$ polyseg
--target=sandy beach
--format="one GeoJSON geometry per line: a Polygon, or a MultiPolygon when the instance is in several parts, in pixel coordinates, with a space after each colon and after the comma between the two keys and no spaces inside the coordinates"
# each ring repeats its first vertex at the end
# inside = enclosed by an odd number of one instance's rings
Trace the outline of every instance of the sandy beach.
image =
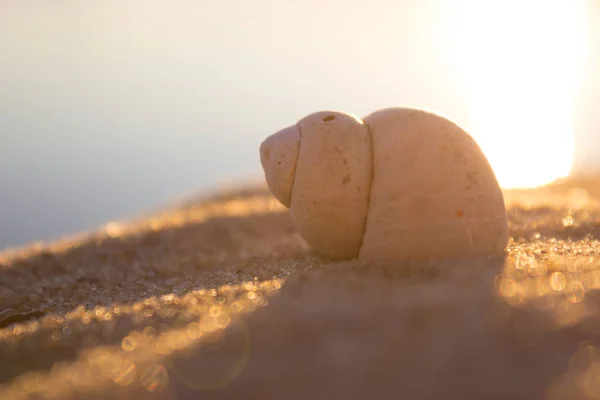
{"type": "Polygon", "coordinates": [[[600,227],[600,179],[568,180],[538,189],[505,191],[511,237],[505,257],[398,265],[373,265],[356,261],[329,263],[314,253],[298,235],[287,211],[261,186],[225,192],[174,207],[140,219],[109,224],[102,231],[0,252],[0,399],[352,399],[375,398],[436,399],[600,399],[600,227]]]}

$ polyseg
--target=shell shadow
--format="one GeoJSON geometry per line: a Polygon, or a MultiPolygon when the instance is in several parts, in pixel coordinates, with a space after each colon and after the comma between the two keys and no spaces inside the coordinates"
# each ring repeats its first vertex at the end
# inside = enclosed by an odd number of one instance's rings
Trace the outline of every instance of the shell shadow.
{"type": "MultiPolygon", "coordinates": [[[[243,395],[252,398],[275,399],[334,398],[361,399],[368,395],[376,398],[461,399],[538,399],[545,398],[572,366],[572,357],[583,340],[600,347],[600,337],[587,328],[591,319],[583,319],[571,326],[558,326],[550,313],[530,305],[511,306],[493,293],[494,278],[503,271],[505,259],[462,260],[450,263],[436,265],[414,265],[410,272],[393,273],[390,269],[353,262],[331,264],[321,269],[291,276],[277,295],[270,299],[268,306],[248,316],[244,322],[249,330],[251,355],[245,368],[236,380],[216,390],[200,392],[204,399],[234,399],[243,395]]],[[[200,393],[173,378],[172,384],[176,399],[195,399],[200,393]]],[[[233,357],[235,353],[224,350],[222,357],[233,357]]],[[[597,301],[598,294],[590,293],[590,302],[597,301]]],[[[574,390],[569,398],[583,398],[574,390]]],[[[188,360],[188,367],[193,370],[195,362],[188,360]]]]}

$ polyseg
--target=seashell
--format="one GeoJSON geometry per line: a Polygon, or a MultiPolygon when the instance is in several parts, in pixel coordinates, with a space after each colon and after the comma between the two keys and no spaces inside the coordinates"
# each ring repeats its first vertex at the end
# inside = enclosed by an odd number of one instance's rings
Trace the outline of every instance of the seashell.
{"type": "Polygon", "coordinates": [[[335,111],[321,111],[309,115],[264,140],[260,147],[261,162],[270,191],[290,212],[300,234],[318,253],[332,260],[360,259],[378,261],[394,261],[456,257],[503,252],[508,242],[508,224],[503,194],[488,160],[472,137],[448,119],[427,111],[408,108],[386,108],[372,113],[361,120],[351,114],[335,111]]]}

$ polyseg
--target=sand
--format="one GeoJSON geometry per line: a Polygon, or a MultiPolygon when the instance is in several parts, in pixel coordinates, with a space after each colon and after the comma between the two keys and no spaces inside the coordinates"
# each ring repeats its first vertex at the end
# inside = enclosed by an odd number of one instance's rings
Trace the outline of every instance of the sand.
{"type": "Polygon", "coordinates": [[[313,252],[298,235],[287,211],[261,187],[243,188],[174,207],[140,219],[109,224],[104,230],[47,244],[36,244],[0,254],[0,399],[331,399],[396,398],[421,399],[600,399],[600,230],[600,180],[571,180],[530,191],[506,191],[511,238],[505,257],[402,265],[371,265],[355,261],[328,263],[313,252]]]}

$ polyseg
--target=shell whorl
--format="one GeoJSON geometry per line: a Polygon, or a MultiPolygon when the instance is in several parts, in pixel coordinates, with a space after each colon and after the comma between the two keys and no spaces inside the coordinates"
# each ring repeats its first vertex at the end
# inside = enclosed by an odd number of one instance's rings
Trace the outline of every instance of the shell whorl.
{"type": "Polygon", "coordinates": [[[464,130],[446,118],[424,110],[397,107],[379,110],[363,118],[372,132],[374,169],[368,220],[359,258],[371,260],[387,260],[441,258],[502,252],[508,241],[508,224],[503,195],[493,171],[485,155],[472,137],[464,130]]]}
{"type": "Polygon", "coordinates": [[[275,198],[282,203],[285,207],[289,208],[291,204],[292,193],[300,143],[300,129],[298,125],[292,125],[277,132],[268,137],[261,143],[260,150],[261,163],[263,168],[268,186],[275,198]]]}
{"type": "Polygon", "coordinates": [[[329,111],[321,111],[309,115],[297,122],[302,134],[291,202],[291,213],[298,230],[307,242],[323,255],[332,260],[350,259],[357,256],[363,239],[367,214],[372,171],[371,140],[368,128],[361,120],[348,113],[329,111]]]}

